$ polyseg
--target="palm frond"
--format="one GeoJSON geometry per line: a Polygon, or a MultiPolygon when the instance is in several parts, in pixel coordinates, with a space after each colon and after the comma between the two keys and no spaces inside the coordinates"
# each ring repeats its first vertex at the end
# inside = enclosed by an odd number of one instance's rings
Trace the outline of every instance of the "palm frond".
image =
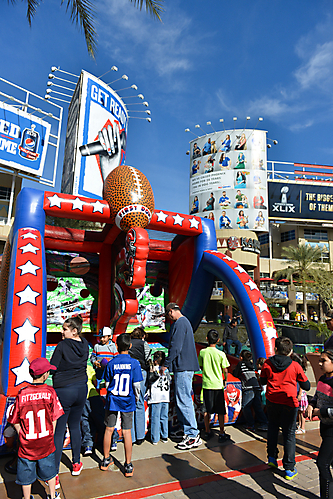
{"type": "Polygon", "coordinates": [[[164,11],[164,10],[162,6],[164,2],[164,0],[130,0],[130,2],[134,4],[139,10],[142,10],[144,4],[145,4],[146,12],[150,13],[150,15],[154,18],[156,18],[161,21],[161,15],[164,11]]]}
{"type": "Polygon", "coordinates": [[[96,37],[96,33],[94,25],[94,21],[95,11],[92,2],[89,0],[67,0],[66,11],[70,10],[70,19],[82,28],[85,38],[88,51],[90,55],[94,58],[96,53],[97,42],[96,37]]]}

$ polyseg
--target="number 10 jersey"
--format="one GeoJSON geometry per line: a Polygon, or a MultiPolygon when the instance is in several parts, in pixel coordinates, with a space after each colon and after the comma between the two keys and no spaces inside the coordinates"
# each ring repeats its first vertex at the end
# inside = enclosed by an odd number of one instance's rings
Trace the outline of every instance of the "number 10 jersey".
{"type": "Polygon", "coordinates": [[[133,383],[141,382],[143,379],[140,363],[135,359],[131,358],[129,354],[119,354],[107,364],[104,377],[105,381],[109,383],[107,394],[107,402],[106,406],[109,411],[131,412],[136,410],[134,389],[133,388],[133,383]]]}

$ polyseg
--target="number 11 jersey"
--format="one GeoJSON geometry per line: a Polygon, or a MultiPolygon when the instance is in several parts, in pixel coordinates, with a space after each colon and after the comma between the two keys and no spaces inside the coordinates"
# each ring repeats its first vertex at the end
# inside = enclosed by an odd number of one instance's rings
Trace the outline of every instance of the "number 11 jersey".
{"type": "Polygon", "coordinates": [[[133,383],[141,382],[143,379],[140,363],[135,359],[131,358],[129,354],[119,354],[107,364],[104,376],[105,381],[109,383],[107,394],[107,401],[106,406],[109,411],[131,412],[136,410],[134,389],[133,388],[133,383]]]}
{"type": "Polygon", "coordinates": [[[19,391],[11,410],[7,421],[12,424],[20,424],[18,456],[26,459],[35,461],[46,457],[55,451],[53,428],[53,422],[65,413],[64,412],[54,389],[46,384],[30,384],[19,391]]]}

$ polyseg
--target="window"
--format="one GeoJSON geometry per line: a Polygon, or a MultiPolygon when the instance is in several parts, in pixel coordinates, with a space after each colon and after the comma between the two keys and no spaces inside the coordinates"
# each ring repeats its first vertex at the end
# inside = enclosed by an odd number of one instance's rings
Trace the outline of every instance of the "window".
{"type": "Polygon", "coordinates": [[[281,234],[281,242],[285,242],[287,241],[294,240],[295,238],[295,230],[289,230],[291,231],[283,232],[281,234]]]}
{"type": "Polygon", "coordinates": [[[259,235],[258,238],[260,245],[268,244],[269,242],[269,234],[267,233],[268,234],[259,235]]]}
{"type": "Polygon", "coordinates": [[[304,229],[304,238],[307,240],[319,240],[328,241],[328,234],[326,230],[316,229],[304,229]]]}
{"type": "Polygon", "coordinates": [[[0,187],[0,200],[5,201],[9,201],[10,199],[11,188],[7,187],[0,187]]]}

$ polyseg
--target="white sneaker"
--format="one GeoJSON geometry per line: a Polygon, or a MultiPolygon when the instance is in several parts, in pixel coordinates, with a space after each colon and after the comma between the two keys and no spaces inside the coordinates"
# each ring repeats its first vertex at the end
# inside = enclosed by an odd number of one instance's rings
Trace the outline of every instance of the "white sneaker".
{"type": "Polygon", "coordinates": [[[198,447],[202,444],[202,441],[199,434],[195,437],[191,437],[187,435],[184,438],[178,445],[178,449],[185,450],[198,447]]]}

